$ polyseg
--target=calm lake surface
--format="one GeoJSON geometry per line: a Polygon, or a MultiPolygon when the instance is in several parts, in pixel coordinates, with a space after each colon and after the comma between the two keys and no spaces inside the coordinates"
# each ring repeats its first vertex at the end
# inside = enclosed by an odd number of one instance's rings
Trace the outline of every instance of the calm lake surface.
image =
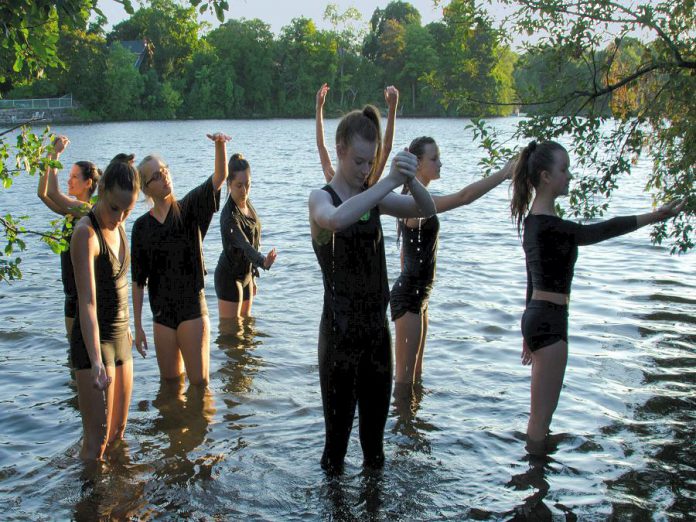
{"type": "MultiPolygon", "coordinates": [[[[523,251],[508,212],[508,186],[501,186],[474,204],[442,215],[437,279],[431,300],[423,385],[411,405],[393,405],[385,433],[386,466],[380,475],[364,474],[356,429],[352,436],[344,475],[328,480],[319,467],[324,432],[317,363],[317,337],[322,301],[322,277],[311,246],[306,202],[310,190],[323,184],[311,120],[120,123],[54,127],[71,138],[59,184],[65,191],[69,164],[87,158],[103,167],[117,152],[160,153],[170,166],[179,198],[213,172],[214,147],[204,134],[220,130],[234,136],[227,152],[242,151],[252,165],[252,200],[263,222],[262,251],[277,247],[279,257],[271,271],[262,274],[254,310],[255,319],[234,329],[219,328],[212,274],[222,247],[217,214],[205,241],[206,291],[211,317],[211,382],[207,393],[159,384],[149,307],[144,305],[144,322],[151,350],[147,360],[134,353],[135,381],[126,440],[98,470],[79,461],[81,422],[68,364],[59,258],[31,237],[21,265],[25,279],[0,287],[0,516],[4,520],[97,519],[296,520],[300,519],[453,520],[567,519],[684,520],[696,517],[696,255],[670,256],[667,248],[650,245],[649,228],[580,250],[570,309],[570,354],[564,389],[552,426],[556,449],[546,460],[529,459],[523,448],[529,405],[530,368],[519,365],[521,342],[519,328],[526,286],[523,251]]],[[[479,178],[478,152],[464,120],[398,120],[394,151],[419,135],[432,135],[439,143],[443,160],[442,179],[431,184],[432,193],[450,193],[479,178]]],[[[28,226],[42,230],[54,217],[35,196],[37,179],[24,175],[8,190],[0,190],[0,213],[29,214],[28,226]]],[[[609,216],[650,211],[651,197],[642,193],[649,164],[645,161],[615,196],[609,216]]],[[[393,218],[383,217],[390,282],[398,275],[399,259],[393,218]]],[[[141,200],[127,224],[128,235],[135,217],[148,210],[141,200]]],[[[501,119],[493,123],[509,134],[515,119],[501,119]]],[[[327,120],[327,143],[332,143],[337,120],[327,120]]]]}

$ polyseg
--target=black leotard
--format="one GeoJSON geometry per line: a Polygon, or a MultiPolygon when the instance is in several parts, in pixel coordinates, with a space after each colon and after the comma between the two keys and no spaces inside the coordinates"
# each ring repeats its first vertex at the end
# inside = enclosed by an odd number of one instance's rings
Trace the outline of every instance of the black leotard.
{"type": "Polygon", "coordinates": [[[407,312],[419,314],[427,309],[428,299],[432,289],[435,276],[439,229],[439,218],[435,215],[429,218],[421,218],[417,227],[413,228],[406,226],[403,221],[399,220],[398,225],[402,235],[402,272],[392,288],[390,299],[391,314],[392,320],[396,320],[407,312]]]}
{"type": "MultiPolygon", "coordinates": [[[[220,220],[223,249],[220,255],[215,272],[215,288],[217,297],[223,300],[239,302],[240,298],[236,282],[241,282],[240,288],[248,288],[253,276],[258,276],[258,268],[264,268],[265,257],[258,251],[260,242],[261,223],[252,204],[248,202],[250,216],[244,215],[230,197],[221,211],[220,220]]],[[[246,299],[250,296],[247,290],[246,299]]]]}
{"type": "MultiPolygon", "coordinates": [[[[357,406],[359,411],[359,424],[360,438],[365,464],[373,466],[381,465],[384,459],[383,434],[389,407],[392,377],[391,340],[386,314],[389,295],[383,239],[379,211],[376,206],[343,231],[323,234],[319,240],[313,240],[313,247],[322,271],[324,287],[324,302],[319,337],[319,368],[326,433],[322,467],[330,471],[341,471],[357,406]]],[[[329,193],[335,206],[339,206],[342,200],[328,184],[322,189],[329,193]]]]}
{"type": "MultiPolygon", "coordinates": [[[[107,366],[120,365],[132,358],[132,349],[129,334],[128,283],[127,275],[130,258],[124,229],[120,225],[119,233],[126,252],[123,263],[119,262],[118,258],[107,245],[95,215],[91,210],[88,215],[99,244],[99,253],[94,260],[94,276],[96,288],[96,307],[100,346],[103,364],[107,366]]],[[[78,307],[73,326],[70,343],[72,364],[75,369],[79,370],[92,368],[82,333],[78,307]]]]}
{"type": "Polygon", "coordinates": [[[160,222],[148,212],[137,219],[132,229],[132,281],[140,286],[148,285],[148,294],[154,322],[174,329],[183,321],[208,315],[203,292],[205,269],[202,246],[202,241],[206,234],[213,215],[219,206],[220,191],[214,190],[211,177],[177,202],[180,211],[178,219],[171,208],[164,222],[160,222]]]}
{"type": "MultiPolygon", "coordinates": [[[[77,311],[77,290],[74,278],[74,273],[69,248],[60,253],[61,271],[61,278],[65,295],[64,306],[64,317],[75,318],[77,311]]],[[[63,230],[63,234],[69,246],[72,237],[74,218],[70,215],[66,215],[63,230]],[[71,228],[68,227],[68,222],[71,222],[71,228]]]]}

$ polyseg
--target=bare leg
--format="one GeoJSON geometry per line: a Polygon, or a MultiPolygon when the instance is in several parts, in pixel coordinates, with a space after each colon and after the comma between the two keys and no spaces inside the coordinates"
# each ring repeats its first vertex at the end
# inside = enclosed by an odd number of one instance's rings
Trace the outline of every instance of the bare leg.
{"type": "Polygon", "coordinates": [[[421,378],[422,374],[424,351],[427,336],[428,324],[428,312],[427,307],[420,316],[421,320],[421,335],[420,344],[418,350],[418,355],[415,368],[414,377],[414,381],[421,378]]]}
{"type": "Polygon", "coordinates": [[[75,370],[78,394],[78,400],[83,426],[83,444],[79,456],[84,460],[90,460],[101,459],[107,444],[107,406],[105,393],[93,387],[90,369],[75,370]]]}
{"type": "Polygon", "coordinates": [[[532,352],[531,405],[531,409],[527,432],[528,443],[531,450],[538,449],[541,442],[542,446],[549,429],[552,418],[557,406],[563,382],[568,352],[566,342],[561,341],[532,352]]]}
{"type": "Polygon", "coordinates": [[[177,328],[176,335],[180,348],[187,374],[190,384],[197,385],[207,385],[209,378],[210,325],[209,322],[209,317],[206,315],[198,318],[182,322],[177,328]]]}
{"type": "Polygon", "coordinates": [[[153,329],[156,355],[161,378],[166,379],[176,379],[183,373],[184,367],[183,362],[177,341],[177,331],[173,329],[154,322],[153,329]]]}
{"type": "Polygon", "coordinates": [[[395,355],[396,353],[396,370],[395,380],[397,384],[404,383],[412,383],[414,379],[414,373],[417,361],[419,347],[420,347],[422,335],[422,323],[421,316],[407,311],[403,316],[399,317],[395,322],[396,338],[395,355]]]}
{"type": "Polygon", "coordinates": [[[113,389],[113,405],[110,411],[108,444],[123,438],[127,422],[132,390],[133,374],[133,359],[124,362],[121,366],[115,366],[115,377],[111,386],[113,389]]]}
{"type": "Polygon", "coordinates": [[[252,308],[253,301],[256,294],[256,286],[255,279],[252,278],[251,282],[249,284],[249,295],[248,299],[244,299],[241,308],[241,317],[250,317],[252,308]]]}
{"type": "MultiPolygon", "coordinates": [[[[232,318],[241,316],[242,303],[240,302],[229,301],[218,299],[218,304],[219,316],[221,319],[225,318],[232,318]]],[[[240,281],[234,281],[237,287],[237,295],[242,297],[242,286],[240,281]]]]}

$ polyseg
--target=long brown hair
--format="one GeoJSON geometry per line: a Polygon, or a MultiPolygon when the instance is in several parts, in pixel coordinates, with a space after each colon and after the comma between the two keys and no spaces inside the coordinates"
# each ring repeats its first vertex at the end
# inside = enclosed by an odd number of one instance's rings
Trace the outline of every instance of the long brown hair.
{"type": "Polygon", "coordinates": [[[529,209],[533,190],[539,186],[541,172],[545,170],[550,171],[555,160],[554,152],[560,150],[565,152],[565,148],[557,142],[547,141],[539,143],[532,141],[521,151],[514,168],[512,182],[512,197],[510,205],[512,218],[517,222],[518,234],[521,234],[522,222],[529,209]]]}
{"type": "Polygon", "coordinates": [[[374,185],[378,176],[377,171],[383,148],[379,111],[374,105],[367,105],[361,110],[354,110],[344,116],[341,120],[336,131],[336,145],[340,144],[346,147],[350,146],[353,138],[357,135],[366,140],[372,142],[377,142],[377,148],[372,168],[366,182],[367,187],[374,185]]]}

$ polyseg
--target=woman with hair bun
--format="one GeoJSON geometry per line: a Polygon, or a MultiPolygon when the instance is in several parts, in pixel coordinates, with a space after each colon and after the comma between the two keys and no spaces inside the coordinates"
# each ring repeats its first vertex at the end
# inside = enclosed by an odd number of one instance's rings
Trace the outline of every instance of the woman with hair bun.
{"type": "Polygon", "coordinates": [[[206,386],[209,378],[209,346],[210,328],[204,290],[205,267],[203,258],[202,243],[214,214],[219,206],[220,190],[227,177],[226,143],[232,138],[222,133],[206,136],[215,143],[215,173],[180,200],[174,198],[171,173],[163,159],[154,155],[147,156],[140,162],[141,190],[154,204],[152,209],[137,219],[132,229],[132,270],[136,347],[143,355],[147,350],[147,342],[142,323],[142,308],[145,285],[147,288],[152,313],[155,350],[161,378],[167,380],[178,379],[185,372],[190,384],[206,386]]]}
{"type": "MultiPolygon", "coordinates": [[[[73,227],[73,221],[85,215],[91,208],[90,200],[97,187],[101,172],[94,163],[87,161],[78,161],[71,166],[68,181],[68,195],[61,192],[57,179],[57,169],[49,166],[45,173],[40,176],[37,194],[47,207],[56,213],[66,217],[63,232],[64,239],[70,244],[73,227]]],[[[60,253],[61,269],[61,277],[65,296],[64,311],[66,332],[69,339],[77,309],[77,291],[75,283],[69,248],[60,253]]],[[[70,142],[67,137],[60,135],[55,137],[53,144],[53,150],[48,156],[49,160],[58,161],[70,142]]]]}
{"type": "Polygon", "coordinates": [[[369,180],[380,158],[381,138],[379,114],[375,107],[368,105],[361,111],[352,111],[341,119],[336,132],[337,169],[331,181],[321,189],[312,191],[309,198],[310,224],[313,247],[322,272],[324,291],[324,303],[320,326],[318,348],[320,381],[325,424],[325,444],[321,464],[328,473],[337,473],[342,470],[356,408],[359,412],[359,432],[365,467],[381,467],[384,461],[383,434],[389,408],[392,380],[391,338],[386,313],[389,295],[383,237],[380,219],[382,213],[402,218],[434,215],[436,207],[426,189],[415,179],[416,157],[406,151],[399,152],[393,160],[389,174],[370,187],[369,180]],[[410,195],[393,194],[392,190],[405,183],[409,183],[410,195]]]}
{"type": "Polygon", "coordinates": [[[99,181],[99,199],[87,215],[79,220],[72,235],[70,252],[74,269],[78,300],[78,307],[70,339],[71,362],[76,376],[79,407],[82,418],[84,433],[80,457],[86,460],[101,459],[108,444],[123,438],[127,420],[132,388],[133,371],[132,352],[132,336],[130,331],[128,301],[128,282],[129,250],[123,223],[132,210],[137,200],[139,178],[137,170],[127,162],[115,161],[110,164],[99,181]]]}
{"type": "Polygon", "coordinates": [[[527,428],[527,450],[533,454],[543,454],[546,450],[546,439],[562,388],[568,353],[568,306],[572,279],[579,246],[590,245],[633,231],[638,228],[676,216],[683,208],[686,200],[669,202],[653,212],[632,216],[618,217],[588,225],[582,225],[558,217],[556,213],[556,198],[568,194],[571,177],[569,155],[563,146],[553,141],[540,142],[532,141],[520,154],[513,173],[511,211],[512,217],[516,220],[519,232],[523,229],[523,246],[526,258],[527,278],[526,308],[521,321],[523,339],[522,364],[532,364],[530,417],[527,428]]]}
{"type": "Polygon", "coordinates": [[[251,172],[249,162],[239,153],[235,153],[230,159],[228,166],[229,175],[227,181],[228,199],[220,214],[221,235],[223,246],[215,272],[215,289],[218,300],[219,316],[221,320],[239,317],[249,317],[256,290],[255,276],[260,268],[266,270],[270,269],[276,258],[276,248],[271,249],[266,256],[259,252],[261,229],[261,222],[249,198],[251,182],[251,172]]]}

